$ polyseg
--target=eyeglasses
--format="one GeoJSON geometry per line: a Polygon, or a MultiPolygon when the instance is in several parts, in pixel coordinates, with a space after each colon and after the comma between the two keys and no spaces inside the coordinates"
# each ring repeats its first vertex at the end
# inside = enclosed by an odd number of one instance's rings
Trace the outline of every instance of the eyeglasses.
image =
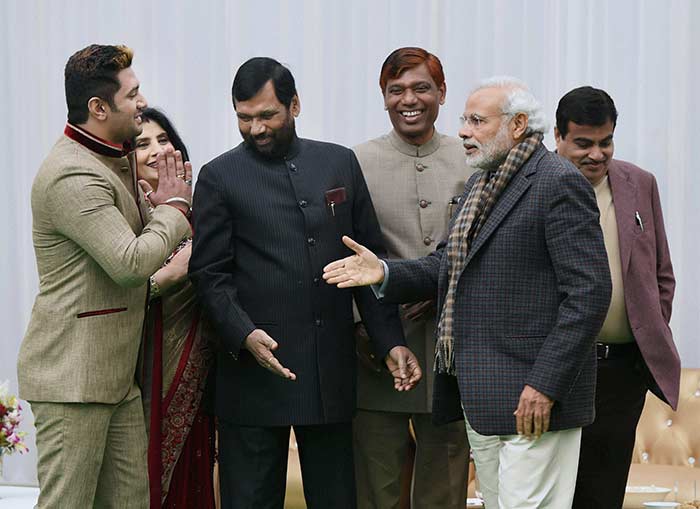
{"type": "Polygon", "coordinates": [[[482,127],[486,123],[487,119],[492,118],[509,115],[506,113],[502,113],[494,115],[486,116],[481,116],[474,114],[467,116],[461,115],[459,118],[462,125],[466,125],[465,124],[473,129],[478,129],[482,127]]]}

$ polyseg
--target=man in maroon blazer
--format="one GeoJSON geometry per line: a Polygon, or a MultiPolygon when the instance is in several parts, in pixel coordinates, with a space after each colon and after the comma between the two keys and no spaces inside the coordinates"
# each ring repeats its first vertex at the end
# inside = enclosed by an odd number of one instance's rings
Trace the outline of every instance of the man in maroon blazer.
{"type": "Polygon", "coordinates": [[[592,424],[583,428],[578,476],[573,508],[621,508],[635,440],[635,432],[648,389],[675,409],[678,402],[680,363],[669,326],[675,283],[664,226],[657,184],[653,175],[630,163],[612,159],[617,112],[613,101],[605,91],[589,87],[579,87],[563,96],[557,108],[555,134],[558,153],[572,162],[594,186],[610,269],[613,292],[607,316],[597,340],[596,418],[592,424]]]}

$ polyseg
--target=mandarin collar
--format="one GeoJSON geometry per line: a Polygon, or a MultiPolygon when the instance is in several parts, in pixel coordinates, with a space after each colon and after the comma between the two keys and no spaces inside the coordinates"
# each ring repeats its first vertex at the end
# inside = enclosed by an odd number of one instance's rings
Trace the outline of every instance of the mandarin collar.
{"type": "Polygon", "coordinates": [[[122,145],[117,145],[96,136],[84,129],[71,124],[67,123],[63,133],[69,138],[84,146],[90,150],[101,155],[114,158],[120,158],[129,154],[133,149],[130,143],[126,142],[122,145]]]}
{"type": "Polygon", "coordinates": [[[294,135],[288,151],[284,159],[291,159],[297,156],[300,150],[300,146],[301,144],[299,139],[295,133],[294,135]]]}
{"type": "Polygon", "coordinates": [[[440,138],[441,136],[435,128],[432,138],[429,141],[422,145],[415,145],[408,143],[393,129],[388,134],[390,142],[395,149],[406,155],[416,157],[423,157],[431,154],[438,150],[440,146],[440,138]]]}

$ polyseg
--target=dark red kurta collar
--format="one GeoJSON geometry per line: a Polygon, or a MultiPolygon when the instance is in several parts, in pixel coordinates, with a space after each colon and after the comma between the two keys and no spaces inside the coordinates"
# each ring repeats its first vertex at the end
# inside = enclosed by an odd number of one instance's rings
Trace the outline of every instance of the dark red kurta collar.
{"type": "Polygon", "coordinates": [[[125,142],[122,146],[111,143],[96,136],[85,130],[71,124],[67,123],[63,133],[71,139],[79,143],[92,151],[105,156],[116,158],[120,158],[125,156],[133,150],[129,142],[125,142]]]}

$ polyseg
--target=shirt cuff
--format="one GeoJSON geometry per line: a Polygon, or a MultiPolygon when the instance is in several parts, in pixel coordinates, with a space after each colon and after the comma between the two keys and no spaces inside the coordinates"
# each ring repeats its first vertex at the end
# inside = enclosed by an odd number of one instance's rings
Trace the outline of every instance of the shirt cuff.
{"type": "Polygon", "coordinates": [[[380,300],[384,298],[389,277],[389,269],[387,263],[383,260],[379,260],[383,267],[384,274],[384,278],[382,284],[374,284],[370,286],[376,298],[380,300]]]}

